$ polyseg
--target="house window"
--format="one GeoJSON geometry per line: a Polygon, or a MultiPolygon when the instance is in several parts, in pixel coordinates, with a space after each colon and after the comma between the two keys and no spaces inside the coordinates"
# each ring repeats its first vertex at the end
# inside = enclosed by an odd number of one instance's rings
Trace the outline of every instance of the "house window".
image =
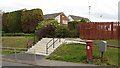
{"type": "Polygon", "coordinates": [[[67,20],[63,20],[63,24],[67,24],[67,20]]]}

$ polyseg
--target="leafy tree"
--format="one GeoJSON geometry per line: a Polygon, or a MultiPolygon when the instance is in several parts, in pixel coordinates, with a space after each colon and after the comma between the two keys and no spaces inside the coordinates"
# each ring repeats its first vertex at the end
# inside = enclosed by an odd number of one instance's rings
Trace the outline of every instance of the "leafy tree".
{"type": "Polygon", "coordinates": [[[81,19],[80,23],[81,22],[88,22],[84,19],[81,19]]]}
{"type": "Polygon", "coordinates": [[[74,30],[78,28],[79,24],[79,22],[75,21],[70,21],[72,22],[68,22],[68,26],[69,30],[74,30]]]}
{"type": "Polygon", "coordinates": [[[37,26],[36,25],[36,30],[38,30],[48,25],[53,25],[54,28],[58,27],[59,25],[57,21],[53,20],[49,20],[45,21],[46,20],[39,22],[37,26]]]}
{"type": "Polygon", "coordinates": [[[80,22],[76,21],[70,21],[72,22],[68,22],[68,26],[70,34],[69,37],[79,37],[79,33],[80,35],[79,31],[80,27],[79,28],[80,23],[79,25],[80,22]]]}
{"type": "Polygon", "coordinates": [[[52,25],[48,25],[44,27],[38,30],[37,30],[36,34],[38,39],[39,40],[44,37],[54,37],[55,30],[54,29],[52,25]]]}
{"type": "Polygon", "coordinates": [[[42,37],[63,37],[61,38],[70,37],[68,36],[74,37],[70,35],[69,32],[70,32],[68,28],[66,26],[60,25],[59,24],[57,21],[53,20],[46,20],[48,21],[43,21],[37,24],[39,25],[36,27],[37,31],[36,34],[37,32],[37,36],[40,40],[42,37]]]}
{"type": "Polygon", "coordinates": [[[40,39],[43,37],[55,37],[56,36],[56,32],[55,31],[58,26],[59,26],[57,21],[53,20],[49,20],[45,21],[39,22],[36,28],[36,34],[39,40],[40,39]]]}
{"type": "Polygon", "coordinates": [[[67,27],[65,26],[58,26],[55,31],[56,33],[56,37],[60,37],[64,38],[69,36],[69,31],[67,27]]]}

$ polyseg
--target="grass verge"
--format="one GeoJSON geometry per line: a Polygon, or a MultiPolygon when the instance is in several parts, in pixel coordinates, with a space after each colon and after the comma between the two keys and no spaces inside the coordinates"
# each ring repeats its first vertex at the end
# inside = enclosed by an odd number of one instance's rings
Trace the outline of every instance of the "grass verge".
{"type": "MultiPolygon", "coordinates": [[[[51,55],[47,57],[47,59],[54,60],[64,61],[69,62],[85,63],[89,63],[87,62],[86,61],[86,54],[85,45],[77,43],[73,43],[71,44],[64,44],[62,45],[54,51],[51,55]]],[[[118,66],[118,49],[116,48],[107,48],[107,51],[104,55],[104,59],[103,57],[104,61],[102,63],[100,60],[100,54],[99,49],[97,45],[93,45],[93,62],[92,62],[89,64],[93,64],[105,66],[118,66]]]]}
{"type": "MultiPolygon", "coordinates": [[[[109,44],[112,45],[114,45],[118,46],[118,40],[116,39],[112,40],[104,40],[105,41],[109,44]]],[[[94,40],[94,42],[98,42],[103,41],[103,40],[94,40]]]]}
{"type": "Polygon", "coordinates": [[[18,36],[13,37],[15,36],[9,36],[7,37],[2,37],[2,47],[8,47],[21,48],[26,48],[27,46],[27,42],[34,37],[30,37],[18,36]]]}
{"type": "Polygon", "coordinates": [[[2,38],[2,47],[12,47],[10,48],[2,49],[2,55],[8,55],[15,54],[14,48],[16,48],[17,49],[16,52],[17,53],[21,53],[19,52],[24,51],[26,50],[19,49],[19,51],[17,48],[27,48],[27,42],[32,39],[34,38],[32,37],[18,36],[5,36],[3,37],[2,38]],[[12,48],[12,49],[11,50],[11,48],[12,48]]]}

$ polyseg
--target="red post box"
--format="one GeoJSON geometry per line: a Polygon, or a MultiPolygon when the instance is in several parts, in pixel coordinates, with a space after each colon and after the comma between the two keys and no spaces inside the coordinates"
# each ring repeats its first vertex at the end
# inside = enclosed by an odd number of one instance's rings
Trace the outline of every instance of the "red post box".
{"type": "Polygon", "coordinates": [[[94,41],[90,40],[86,40],[86,49],[87,61],[92,61],[92,57],[93,59],[92,54],[92,42],[94,41]]]}

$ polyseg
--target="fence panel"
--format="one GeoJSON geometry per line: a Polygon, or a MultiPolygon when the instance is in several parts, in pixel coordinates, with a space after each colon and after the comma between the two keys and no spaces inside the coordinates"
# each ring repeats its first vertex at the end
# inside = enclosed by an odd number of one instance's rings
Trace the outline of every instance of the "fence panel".
{"type": "Polygon", "coordinates": [[[80,25],[80,38],[85,39],[117,39],[118,32],[117,28],[118,30],[118,22],[90,22],[84,23],[86,22],[81,22],[80,25]]]}

